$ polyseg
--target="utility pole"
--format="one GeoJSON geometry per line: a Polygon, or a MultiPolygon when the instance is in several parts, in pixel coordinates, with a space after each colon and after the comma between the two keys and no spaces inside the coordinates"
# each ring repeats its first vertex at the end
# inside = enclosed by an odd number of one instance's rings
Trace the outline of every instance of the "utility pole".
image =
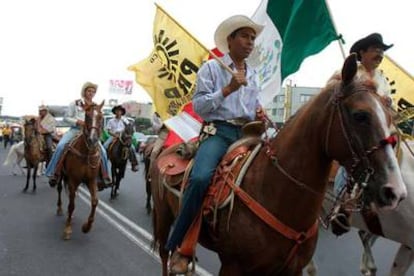
{"type": "Polygon", "coordinates": [[[284,115],[283,122],[284,124],[291,115],[292,109],[292,80],[288,80],[286,86],[285,90],[284,109],[284,115]]]}

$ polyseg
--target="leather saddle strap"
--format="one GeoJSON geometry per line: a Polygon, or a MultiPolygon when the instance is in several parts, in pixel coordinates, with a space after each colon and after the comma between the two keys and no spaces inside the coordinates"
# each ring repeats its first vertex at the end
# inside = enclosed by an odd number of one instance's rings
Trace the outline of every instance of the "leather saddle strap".
{"type": "Polygon", "coordinates": [[[305,232],[298,232],[285,224],[279,220],[268,211],[264,207],[238,186],[231,182],[226,183],[232,188],[234,192],[249,209],[263,221],[273,229],[280,233],[287,238],[291,240],[295,241],[295,243],[292,248],[291,248],[283,266],[282,267],[281,272],[289,265],[293,258],[296,254],[300,244],[317,234],[318,228],[318,220],[316,220],[314,224],[305,232]]]}

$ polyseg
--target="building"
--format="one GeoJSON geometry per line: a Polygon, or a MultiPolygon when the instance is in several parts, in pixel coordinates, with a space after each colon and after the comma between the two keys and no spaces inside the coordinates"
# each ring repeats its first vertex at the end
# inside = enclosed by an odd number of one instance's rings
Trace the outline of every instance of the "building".
{"type": "Polygon", "coordinates": [[[273,122],[280,126],[292,115],[305,103],[309,101],[314,95],[318,94],[321,88],[313,87],[300,87],[288,85],[282,89],[283,93],[274,97],[273,101],[265,108],[268,115],[273,122]]]}

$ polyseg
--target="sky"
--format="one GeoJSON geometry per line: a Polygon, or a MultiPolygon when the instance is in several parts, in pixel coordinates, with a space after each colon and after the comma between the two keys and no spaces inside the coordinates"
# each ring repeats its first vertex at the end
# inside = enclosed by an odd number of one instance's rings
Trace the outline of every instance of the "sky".
{"type": "MultiPolygon", "coordinates": [[[[15,115],[36,114],[38,105],[66,105],[73,100],[80,97],[80,88],[84,82],[91,81],[99,84],[96,100],[114,98],[109,92],[109,79],[134,80],[134,73],[127,70],[128,66],[148,57],[152,49],[152,29],[155,12],[155,2],[161,6],[195,37],[208,48],[214,48],[214,32],[219,23],[231,15],[240,13],[251,17],[261,0],[212,0],[206,1],[184,0],[75,0],[14,0],[0,2],[0,95],[3,99],[2,115],[15,115]]],[[[342,34],[346,43],[343,47],[346,54],[353,42],[373,32],[381,33],[386,44],[395,44],[386,53],[410,73],[414,74],[414,55],[412,49],[412,31],[414,19],[410,0],[327,0],[337,32],[342,34]]],[[[305,60],[298,72],[286,78],[297,86],[322,87],[333,72],[341,67],[343,59],[338,42],[333,42],[320,53],[305,60]]],[[[151,102],[150,98],[140,86],[134,83],[133,94],[117,98],[120,102],[134,100],[140,102],[151,102]]]]}

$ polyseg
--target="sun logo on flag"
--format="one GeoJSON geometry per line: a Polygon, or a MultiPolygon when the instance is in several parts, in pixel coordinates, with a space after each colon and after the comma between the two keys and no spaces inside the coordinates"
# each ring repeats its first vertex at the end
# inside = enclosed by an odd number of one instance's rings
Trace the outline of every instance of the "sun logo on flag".
{"type": "Polygon", "coordinates": [[[176,82],[176,75],[178,64],[178,60],[176,56],[179,54],[179,51],[176,40],[170,41],[170,38],[165,36],[165,31],[161,29],[158,34],[154,36],[155,49],[161,62],[163,66],[159,71],[158,77],[161,78],[168,78],[166,79],[176,82]]]}

